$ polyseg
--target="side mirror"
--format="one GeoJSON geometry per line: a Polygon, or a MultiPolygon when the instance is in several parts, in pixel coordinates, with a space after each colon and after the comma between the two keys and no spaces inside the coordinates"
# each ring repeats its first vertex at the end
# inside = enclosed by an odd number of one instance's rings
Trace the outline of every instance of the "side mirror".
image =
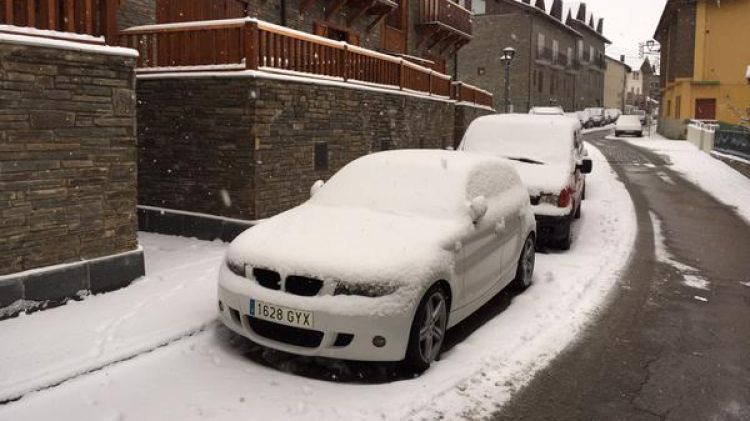
{"type": "Polygon", "coordinates": [[[469,213],[473,223],[475,224],[479,222],[483,218],[486,213],[488,209],[486,202],[485,196],[477,196],[470,202],[468,204],[469,213]]]}
{"type": "Polygon", "coordinates": [[[318,180],[311,186],[310,193],[310,197],[311,197],[315,196],[320,189],[324,186],[325,182],[322,180],[318,180]]]}
{"type": "Polygon", "coordinates": [[[585,174],[589,174],[592,172],[593,168],[593,164],[591,159],[586,158],[582,160],[582,162],[578,167],[584,175],[585,174]]]}

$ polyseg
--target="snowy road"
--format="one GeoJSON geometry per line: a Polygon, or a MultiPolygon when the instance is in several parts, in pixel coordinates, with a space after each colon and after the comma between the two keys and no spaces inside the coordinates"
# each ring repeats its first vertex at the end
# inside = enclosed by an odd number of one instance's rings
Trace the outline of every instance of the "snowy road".
{"type": "Polygon", "coordinates": [[[636,225],[633,204],[624,186],[597,150],[589,147],[596,171],[589,178],[582,219],[576,227],[576,240],[570,252],[539,255],[534,285],[518,297],[502,292],[476,315],[449,332],[447,352],[428,372],[419,378],[403,379],[395,371],[371,365],[307,359],[262,350],[218,325],[215,321],[215,275],[223,244],[143,234],[141,239],[147,254],[147,278],[124,290],[0,324],[0,337],[14,346],[0,350],[0,393],[7,398],[50,385],[58,384],[0,406],[0,420],[70,419],[74,420],[259,419],[401,419],[468,416],[472,418],[491,413],[576,338],[592,317],[606,302],[609,292],[627,263],[635,240],[636,225]],[[44,331],[56,334],[39,337],[35,333],[44,331]]]}

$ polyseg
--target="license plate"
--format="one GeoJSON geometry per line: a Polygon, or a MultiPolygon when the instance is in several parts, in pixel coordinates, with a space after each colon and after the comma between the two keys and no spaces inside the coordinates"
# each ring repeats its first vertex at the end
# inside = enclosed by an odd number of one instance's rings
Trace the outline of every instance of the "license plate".
{"type": "Polygon", "coordinates": [[[313,328],[313,312],[307,311],[299,310],[268,303],[252,299],[250,299],[249,306],[249,315],[256,318],[290,326],[311,329],[313,328]]]}

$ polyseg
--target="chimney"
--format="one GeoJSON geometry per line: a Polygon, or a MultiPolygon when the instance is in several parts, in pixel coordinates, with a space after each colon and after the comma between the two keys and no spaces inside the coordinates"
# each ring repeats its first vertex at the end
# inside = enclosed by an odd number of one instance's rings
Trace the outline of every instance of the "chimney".
{"type": "Polygon", "coordinates": [[[579,7],[576,19],[582,22],[585,22],[587,13],[586,7],[586,3],[581,3],[579,7]]]}
{"type": "Polygon", "coordinates": [[[536,0],[535,5],[538,8],[545,11],[546,13],[546,8],[545,1],[543,0],[536,0]]]}
{"type": "Polygon", "coordinates": [[[601,18],[598,21],[597,27],[597,31],[599,34],[603,34],[604,20],[605,19],[601,18]]]}
{"type": "Polygon", "coordinates": [[[625,55],[621,55],[620,57],[620,61],[623,63],[625,63],[626,60],[625,55]]]}
{"type": "Polygon", "coordinates": [[[555,18],[560,21],[562,21],[563,13],[563,4],[562,0],[554,0],[550,14],[555,18]]]}
{"type": "Polygon", "coordinates": [[[566,21],[566,25],[571,26],[573,22],[572,14],[571,10],[568,10],[568,13],[566,21]]]}
{"type": "Polygon", "coordinates": [[[588,26],[592,28],[593,29],[595,28],[594,19],[593,13],[589,20],[588,26]]]}

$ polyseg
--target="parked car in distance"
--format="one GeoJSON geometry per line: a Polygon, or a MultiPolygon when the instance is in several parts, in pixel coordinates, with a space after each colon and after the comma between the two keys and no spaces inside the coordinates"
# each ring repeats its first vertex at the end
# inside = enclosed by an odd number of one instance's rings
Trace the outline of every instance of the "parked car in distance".
{"type": "Polygon", "coordinates": [[[586,108],[585,111],[589,113],[593,126],[598,127],[604,126],[606,123],[606,119],[604,111],[604,108],[595,107],[593,108],[586,108]]]}
{"type": "Polygon", "coordinates": [[[615,135],[619,137],[620,136],[629,134],[631,135],[635,135],[639,137],[643,137],[643,127],[640,120],[639,116],[635,115],[622,115],[618,120],[615,127],[615,135]]]}
{"type": "Polygon", "coordinates": [[[458,150],[504,157],[512,161],[528,189],[537,223],[539,243],[566,250],[570,248],[572,241],[572,222],[581,216],[581,205],[585,190],[585,175],[592,171],[592,162],[585,154],[579,123],[572,119],[562,119],[551,117],[506,114],[480,117],[470,124],[458,150]]]}
{"type": "Polygon", "coordinates": [[[583,128],[590,128],[594,126],[594,124],[591,115],[588,111],[584,110],[580,111],[577,111],[576,114],[578,118],[579,122],[583,128]]]}
{"type": "Polygon", "coordinates": [[[549,115],[564,116],[565,113],[562,107],[556,106],[550,106],[548,107],[532,107],[528,114],[535,115],[549,115]]]}
{"type": "Polygon", "coordinates": [[[317,182],[311,190],[312,197],[306,203],[269,219],[239,235],[230,245],[219,275],[218,304],[221,321],[233,331],[261,345],[294,354],[366,361],[407,361],[416,371],[424,371],[439,355],[447,329],[463,320],[511,283],[522,290],[531,283],[535,256],[536,226],[527,191],[515,169],[508,161],[485,155],[436,150],[378,152],[350,162],[326,183],[317,182]]]}
{"type": "Polygon", "coordinates": [[[608,124],[612,124],[616,122],[621,114],[621,110],[614,108],[607,108],[609,109],[605,109],[605,115],[607,123],[608,124]]]}
{"type": "Polygon", "coordinates": [[[647,115],[646,111],[642,110],[636,110],[634,113],[634,115],[638,116],[642,126],[646,126],[648,121],[647,120],[647,115]]]}

